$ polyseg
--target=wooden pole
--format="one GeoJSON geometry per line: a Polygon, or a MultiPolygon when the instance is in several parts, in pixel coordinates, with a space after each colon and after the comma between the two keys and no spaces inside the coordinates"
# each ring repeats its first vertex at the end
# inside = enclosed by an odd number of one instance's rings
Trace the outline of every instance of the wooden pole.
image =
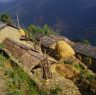
{"type": "Polygon", "coordinates": [[[20,28],[19,16],[17,11],[17,20],[18,28],[20,28]]]}
{"type": "Polygon", "coordinates": [[[45,57],[43,61],[42,60],[43,73],[43,78],[47,80],[48,79],[52,79],[52,75],[50,67],[50,61],[49,63],[48,58],[45,51],[44,57],[45,57]]]}

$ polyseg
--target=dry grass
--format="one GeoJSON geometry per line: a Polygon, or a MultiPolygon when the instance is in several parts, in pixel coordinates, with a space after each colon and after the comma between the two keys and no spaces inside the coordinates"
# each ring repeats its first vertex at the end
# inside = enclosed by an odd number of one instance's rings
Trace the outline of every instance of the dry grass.
{"type": "Polygon", "coordinates": [[[69,79],[72,79],[78,76],[80,72],[70,65],[68,64],[58,64],[56,67],[56,71],[61,75],[69,79]]]}

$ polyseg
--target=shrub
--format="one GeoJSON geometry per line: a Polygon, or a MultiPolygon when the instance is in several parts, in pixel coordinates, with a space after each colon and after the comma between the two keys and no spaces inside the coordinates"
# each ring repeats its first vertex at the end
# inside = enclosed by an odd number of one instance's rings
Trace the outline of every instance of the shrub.
{"type": "Polygon", "coordinates": [[[9,15],[5,13],[1,15],[0,20],[0,21],[4,22],[8,24],[11,24],[12,21],[10,15],[9,15]]]}
{"type": "Polygon", "coordinates": [[[19,95],[38,95],[37,92],[38,94],[37,87],[36,83],[32,80],[31,80],[29,76],[24,72],[23,71],[20,67],[17,66],[16,63],[12,63],[15,64],[14,67],[12,64],[12,68],[8,69],[5,70],[6,79],[7,87],[7,95],[16,95],[14,94],[19,95]]]}
{"type": "Polygon", "coordinates": [[[90,70],[83,70],[80,75],[80,78],[83,79],[90,81],[93,79],[95,79],[95,74],[90,70]]]}
{"type": "Polygon", "coordinates": [[[85,40],[80,41],[85,44],[90,45],[90,42],[88,40],[84,39],[85,40]]]}
{"type": "Polygon", "coordinates": [[[42,27],[34,25],[29,25],[27,29],[26,30],[28,34],[29,39],[34,39],[33,34],[38,33],[40,33],[47,36],[51,34],[54,34],[55,33],[53,29],[49,26],[46,24],[42,27]]]}
{"type": "Polygon", "coordinates": [[[60,91],[62,91],[57,85],[55,88],[50,90],[50,95],[58,95],[60,91]]]}
{"type": "Polygon", "coordinates": [[[83,66],[79,63],[74,61],[75,60],[68,59],[64,61],[64,64],[69,64],[76,68],[77,70],[82,71],[83,70],[83,66]]]}

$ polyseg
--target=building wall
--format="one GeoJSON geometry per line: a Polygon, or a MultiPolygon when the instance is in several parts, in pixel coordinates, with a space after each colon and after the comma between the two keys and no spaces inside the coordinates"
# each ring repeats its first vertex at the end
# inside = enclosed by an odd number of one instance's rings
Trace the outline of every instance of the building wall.
{"type": "Polygon", "coordinates": [[[4,28],[0,30],[0,43],[1,43],[7,38],[9,38],[14,41],[25,45],[31,47],[29,48],[34,48],[32,43],[28,43],[25,41],[21,41],[20,39],[21,35],[18,29],[15,28],[10,26],[5,26],[4,28]]]}

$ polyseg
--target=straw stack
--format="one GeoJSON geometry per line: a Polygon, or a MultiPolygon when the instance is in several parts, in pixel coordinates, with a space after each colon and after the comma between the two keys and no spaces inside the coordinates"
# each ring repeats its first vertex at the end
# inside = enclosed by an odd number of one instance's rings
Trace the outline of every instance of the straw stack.
{"type": "Polygon", "coordinates": [[[72,49],[70,45],[69,45],[64,41],[58,41],[56,44],[55,49],[58,54],[59,54],[60,58],[68,58],[74,56],[75,54],[74,50],[72,49]]]}

